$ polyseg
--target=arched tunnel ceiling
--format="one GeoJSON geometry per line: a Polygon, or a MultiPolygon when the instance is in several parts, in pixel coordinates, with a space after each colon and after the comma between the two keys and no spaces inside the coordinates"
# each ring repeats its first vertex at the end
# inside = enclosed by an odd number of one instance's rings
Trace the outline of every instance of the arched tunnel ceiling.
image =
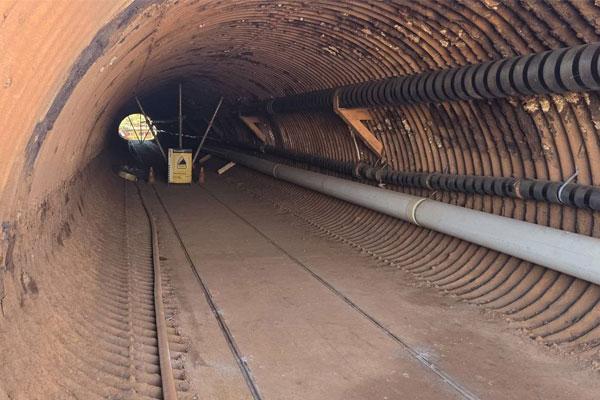
{"type": "MultiPolygon", "coordinates": [[[[2,95],[0,99],[2,126],[0,156],[0,188],[3,194],[0,212],[12,216],[18,200],[37,201],[83,168],[103,147],[118,114],[135,93],[149,93],[168,82],[184,81],[187,97],[196,101],[223,95],[230,110],[222,112],[226,117],[239,100],[273,97],[389,76],[410,74],[599,40],[600,8],[587,2],[489,1],[146,1],[112,1],[98,2],[2,2],[0,29],[2,95]]],[[[378,109],[374,129],[384,144],[389,162],[399,169],[562,180],[578,169],[580,184],[599,184],[600,171],[591,164],[598,156],[599,101],[596,93],[486,101],[457,102],[378,109]]],[[[318,113],[275,116],[280,145],[343,159],[356,157],[347,128],[333,115],[318,113]]],[[[521,206],[515,216],[598,236],[598,229],[590,212],[521,206]]],[[[512,203],[484,201],[467,205],[502,214],[512,203]]],[[[238,140],[250,140],[249,134],[228,121],[220,122],[238,140]]]]}
{"type": "MultiPolygon", "coordinates": [[[[258,143],[237,117],[240,103],[382,78],[418,73],[581,44],[600,41],[600,6],[587,1],[489,0],[325,0],[321,1],[169,0],[40,1],[0,0],[0,297],[0,319],[13,321],[7,339],[1,342],[10,362],[0,364],[5,380],[18,389],[26,381],[36,391],[48,391],[36,378],[46,374],[49,382],[62,384],[62,372],[79,373],[67,356],[59,369],[53,362],[64,348],[63,332],[72,332],[71,320],[91,329],[85,341],[75,343],[76,353],[93,353],[98,326],[88,325],[86,310],[97,310],[94,293],[104,290],[96,275],[108,266],[127,264],[121,239],[136,216],[126,198],[135,198],[109,170],[110,156],[97,157],[117,138],[116,126],[124,112],[137,111],[131,98],[137,95],[154,115],[173,113],[177,82],[184,86],[186,129],[199,131],[221,95],[226,99],[213,134],[233,142],[258,143]]],[[[245,182],[252,180],[258,197],[299,215],[309,224],[395,267],[414,271],[465,299],[516,318],[523,328],[551,345],[576,338],[576,354],[586,353],[598,367],[600,288],[596,285],[443,234],[437,233],[237,167],[230,174],[245,182]]],[[[565,181],[577,170],[577,184],[600,186],[600,98],[597,91],[487,100],[458,101],[373,108],[369,127],[384,145],[385,160],[395,170],[565,181]]],[[[338,160],[357,161],[358,156],[375,161],[369,150],[354,143],[348,127],[332,110],[269,115],[268,145],[338,160]]],[[[600,214],[587,209],[506,197],[388,186],[394,190],[600,238],[600,214]]],[[[98,379],[95,364],[88,378],[98,379]]]]}

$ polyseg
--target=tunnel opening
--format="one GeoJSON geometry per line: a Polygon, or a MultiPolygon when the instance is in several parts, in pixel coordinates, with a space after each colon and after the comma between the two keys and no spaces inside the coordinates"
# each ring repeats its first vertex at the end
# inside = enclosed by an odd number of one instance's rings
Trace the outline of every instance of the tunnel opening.
{"type": "Polygon", "coordinates": [[[1,3],[0,42],[5,52],[0,58],[0,223],[0,400],[50,398],[217,398],[221,399],[428,398],[595,398],[599,388],[600,298],[597,251],[600,203],[599,112],[600,7],[583,2],[404,1],[133,1],[81,5],[60,1],[31,7],[23,1],[1,3]],[[194,171],[190,185],[169,184],[168,149],[191,149],[194,171]]]}
{"type": "Polygon", "coordinates": [[[146,120],[145,114],[135,113],[127,116],[120,122],[118,132],[119,136],[126,141],[133,141],[135,140],[139,142],[150,141],[154,140],[155,136],[151,126],[153,122],[150,119],[146,120]]]}

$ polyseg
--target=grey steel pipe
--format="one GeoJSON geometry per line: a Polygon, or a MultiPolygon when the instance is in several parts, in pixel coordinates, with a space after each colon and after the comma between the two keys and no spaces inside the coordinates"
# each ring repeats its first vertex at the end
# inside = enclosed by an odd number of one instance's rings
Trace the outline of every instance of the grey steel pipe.
{"type": "Polygon", "coordinates": [[[600,187],[566,182],[510,177],[501,177],[474,175],[447,174],[436,172],[419,172],[395,170],[387,166],[381,167],[363,162],[342,161],[265,144],[258,145],[238,142],[219,142],[218,146],[243,151],[258,152],[301,163],[311,165],[315,167],[374,182],[406,187],[414,187],[432,190],[457,192],[471,194],[480,194],[507,197],[526,200],[534,200],[600,211],[600,187]]]}
{"type": "Polygon", "coordinates": [[[590,237],[522,221],[452,205],[425,198],[409,195],[280,164],[236,152],[208,147],[207,151],[263,173],[384,214],[519,258],[600,285],[600,239],[590,237]]]}

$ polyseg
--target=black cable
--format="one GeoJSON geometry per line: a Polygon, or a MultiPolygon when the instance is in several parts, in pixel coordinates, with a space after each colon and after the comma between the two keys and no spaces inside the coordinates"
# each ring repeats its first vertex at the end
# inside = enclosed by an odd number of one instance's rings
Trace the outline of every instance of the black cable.
{"type": "Polygon", "coordinates": [[[493,99],[511,96],[525,96],[555,93],[592,91],[600,89],[600,65],[598,61],[600,54],[600,42],[508,58],[439,71],[428,71],[420,74],[393,77],[273,99],[241,106],[241,114],[268,114],[315,110],[332,110],[334,95],[339,95],[339,106],[343,108],[355,108],[402,105],[459,100],[493,99]]]}
{"type": "Polygon", "coordinates": [[[265,155],[270,155],[289,162],[293,161],[359,179],[373,182],[379,184],[435,190],[504,197],[519,199],[540,201],[593,210],[600,211],[600,188],[595,186],[583,185],[567,182],[561,182],[510,177],[497,177],[470,175],[447,174],[434,172],[413,172],[393,170],[387,166],[379,167],[362,162],[358,162],[335,160],[311,154],[299,152],[268,145],[258,145],[238,143],[214,143],[219,146],[232,147],[265,155]]]}

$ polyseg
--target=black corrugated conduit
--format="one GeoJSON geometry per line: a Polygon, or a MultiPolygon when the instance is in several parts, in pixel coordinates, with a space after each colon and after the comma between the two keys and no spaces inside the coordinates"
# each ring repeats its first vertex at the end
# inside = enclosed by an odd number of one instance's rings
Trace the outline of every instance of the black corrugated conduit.
{"type": "Polygon", "coordinates": [[[237,143],[218,143],[220,147],[231,147],[270,155],[290,161],[298,162],[322,169],[364,180],[396,186],[420,188],[424,189],[506,197],[528,200],[534,200],[600,211],[600,188],[580,184],[508,177],[498,177],[446,174],[434,172],[407,172],[394,170],[387,166],[378,167],[362,162],[355,162],[334,160],[316,155],[283,149],[268,145],[257,145],[237,143]]]}
{"type": "Polygon", "coordinates": [[[268,175],[336,198],[387,215],[506,254],[600,285],[600,239],[535,224],[453,205],[426,198],[400,193],[331,176],[277,163],[235,151],[212,147],[207,149],[208,152],[268,175]]]}
{"type": "Polygon", "coordinates": [[[464,100],[489,99],[517,96],[539,95],[552,93],[579,92],[600,89],[600,42],[578,46],[558,49],[439,71],[430,71],[415,75],[389,78],[268,100],[244,106],[241,110],[242,114],[265,113],[271,114],[312,110],[328,110],[332,108],[334,96],[338,95],[341,108],[355,108],[464,100]]]}

